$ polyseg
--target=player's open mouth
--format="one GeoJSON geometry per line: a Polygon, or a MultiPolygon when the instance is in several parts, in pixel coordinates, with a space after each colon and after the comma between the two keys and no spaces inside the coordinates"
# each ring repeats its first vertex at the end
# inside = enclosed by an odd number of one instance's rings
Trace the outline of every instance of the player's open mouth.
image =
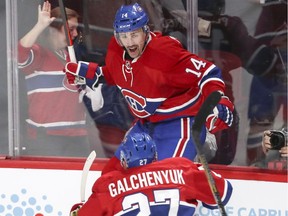
{"type": "Polygon", "coordinates": [[[134,45],[132,46],[127,47],[127,49],[130,51],[128,52],[132,52],[132,53],[137,51],[137,46],[134,45]]]}
{"type": "Polygon", "coordinates": [[[128,50],[132,53],[136,52],[137,48],[138,47],[129,47],[128,50]]]}

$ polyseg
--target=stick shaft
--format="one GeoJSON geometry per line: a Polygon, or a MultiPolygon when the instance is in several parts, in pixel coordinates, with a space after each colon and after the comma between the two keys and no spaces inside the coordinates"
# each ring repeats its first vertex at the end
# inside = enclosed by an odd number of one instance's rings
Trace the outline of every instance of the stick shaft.
{"type": "Polygon", "coordinates": [[[64,0],[58,0],[60,9],[61,10],[61,14],[62,16],[64,29],[67,43],[68,50],[69,56],[71,62],[77,62],[75,52],[73,45],[73,42],[70,33],[69,26],[67,18],[67,16],[65,8],[63,1],[64,0]]]}
{"type": "Polygon", "coordinates": [[[215,91],[210,94],[206,100],[205,100],[200,109],[195,117],[192,127],[191,131],[195,146],[201,163],[204,169],[209,185],[215,200],[217,204],[222,216],[227,216],[225,209],[220,197],[219,192],[218,190],[207,161],[204,152],[203,152],[201,143],[200,138],[201,131],[206,121],[207,116],[212,112],[214,108],[219,102],[221,98],[221,94],[220,93],[215,91]]]}

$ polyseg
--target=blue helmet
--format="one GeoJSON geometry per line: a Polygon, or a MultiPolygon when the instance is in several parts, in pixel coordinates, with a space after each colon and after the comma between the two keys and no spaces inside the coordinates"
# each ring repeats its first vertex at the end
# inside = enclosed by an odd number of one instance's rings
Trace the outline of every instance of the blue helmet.
{"type": "Polygon", "coordinates": [[[148,16],[142,8],[138,3],[136,3],[132,5],[122,5],[120,9],[116,12],[114,23],[114,29],[115,33],[126,32],[134,31],[135,30],[143,27],[147,25],[149,20],[148,16]]]}
{"type": "Polygon", "coordinates": [[[120,159],[123,167],[123,163],[126,164],[127,168],[135,167],[140,166],[151,163],[156,160],[157,160],[157,154],[156,145],[155,143],[149,135],[145,133],[135,133],[131,135],[129,134],[121,144],[120,149],[120,159]]]}

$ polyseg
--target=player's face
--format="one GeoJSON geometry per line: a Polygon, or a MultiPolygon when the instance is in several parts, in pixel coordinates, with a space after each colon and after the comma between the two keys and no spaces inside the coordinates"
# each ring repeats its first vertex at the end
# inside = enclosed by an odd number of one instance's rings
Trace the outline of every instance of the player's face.
{"type": "Polygon", "coordinates": [[[125,47],[128,53],[131,58],[135,58],[140,56],[144,48],[146,39],[146,34],[143,30],[142,28],[139,29],[134,31],[123,33],[119,33],[119,39],[122,45],[123,46],[125,47]]]}

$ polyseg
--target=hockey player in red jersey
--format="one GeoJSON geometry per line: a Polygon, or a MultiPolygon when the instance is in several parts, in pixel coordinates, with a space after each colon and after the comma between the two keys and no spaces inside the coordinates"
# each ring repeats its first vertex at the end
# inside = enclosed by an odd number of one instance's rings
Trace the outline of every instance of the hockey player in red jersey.
{"type": "MultiPolygon", "coordinates": [[[[156,162],[157,158],[157,151],[155,143],[149,135],[144,133],[136,133],[127,136],[119,147],[122,170],[111,171],[97,179],[93,186],[91,195],[85,204],[77,204],[72,207],[71,211],[71,215],[77,216],[130,215],[173,215],[190,216],[194,214],[198,201],[202,202],[203,206],[212,209],[216,209],[217,207],[203,168],[200,164],[196,164],[189,160],[183,157],[171,158],[156,162]]],[[[223,178],[218,174],[212,172],[213,177],[217,186],[223,205],[226,205],[230,198],[233,190],[231,183],[223,178]]]]}
{"type": "MultiPolygon", "coordinates": [[[[232,113],[234,106],[224,94],[225,88],[220,69],[213,64],[185,50],[179,41],[174,38],[151,32],[148,26],[148,16],[138,3],[130,5],[123,5],[116,13],[114,24],[114,36],[110,41],[104,66],[100,67],[95,63],[89,62],[67,63],[64,70],[70,83],[78,84],[84,82],[93,89],[103,77],[109,85],[116,85],[120,90],[129,105],[131,112],[138,120],[127,133],[146,132],[151,136],[157,145],[159,160],[170,157],[184,157],[193,160],[197,154],[190,133],[193,120],[204,100],[212,91],[220,91],[224,95],[207,120],[207,130],[213,133],[231,126],[233,119],[232,113]]],[[[201,141],[204,143],[206,132],[206,128],[203,127],[201,141]]],[[[120,159],[120,149],[115,152],[116,158],[120,159]]]]}

